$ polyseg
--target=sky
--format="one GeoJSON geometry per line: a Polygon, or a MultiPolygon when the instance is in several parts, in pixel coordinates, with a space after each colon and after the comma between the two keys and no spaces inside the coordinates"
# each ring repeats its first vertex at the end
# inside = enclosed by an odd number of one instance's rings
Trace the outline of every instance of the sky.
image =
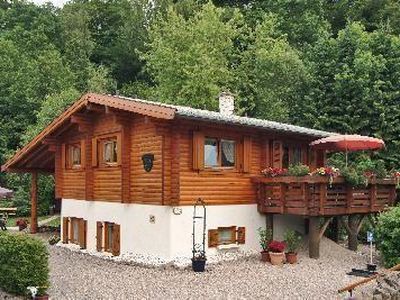
{"type": "Polygon", "coordinates": [[[33,0],[33,2],[40,5],[45,3],[46,2],[52,2],[54,6],[60,7],[64,6],[62,5],[68,1],[66,0],[33,0]]]}

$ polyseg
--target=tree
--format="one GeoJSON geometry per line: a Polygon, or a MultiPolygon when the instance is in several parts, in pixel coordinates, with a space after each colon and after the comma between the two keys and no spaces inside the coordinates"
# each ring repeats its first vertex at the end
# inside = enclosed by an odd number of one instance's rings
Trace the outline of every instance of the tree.
{"type": "Polygon", "coordinates": [[[239,95],[242,100],[242,107],[248,115],[272,120],[283,121],[288,121],[291,109],[296,109],[298,99],[301,98],[301,87],[307,83],[307,71],[299,55],[299,52],[290,46],[285,36],[281,34],[277,29],[278,23],[276,15],[268,14],[262,23],[257,26],[254,31],[254,39],[243,54],[242,60],[237,73],[236,80],[240,90],[239,95]]]}
{"type": "Polygon", "coordinates": [[[223,9],[217,8],[212,3],[207,3],[192,17],[186,20],[171,7],[164,19],[159,19],[150,30],[150,39],[148,52],[142,55],[147,65],[148,71],[155,83],[155,97],[162,101],[206,109],[216,109],[217,105],[216,97],[223,89],[227,89],[231,85],[233,77],[229,64],[229,58],[233,52],[233,40],[237,34],[234,20],[223,21],[223,9]]]}
{"type": "Polygon", "coordinates": [[[398,154],[400,133],[398,124],[399,106],[399,95],[400,41],[399,37],[383,31],[368,33],[360,23],[351,23],[343,30],[339,31],[337,38],[321,39],[308,54],[308,60],[311,66],[313,81],[304,101],[312,99],[314,105],[308,114],[298,115],[298,119],[322,129],[346,133],[355,133],[381,137],[387,142],[386,150],[380,153],[390,167],[399,166],[400,158],[398,154]]]}

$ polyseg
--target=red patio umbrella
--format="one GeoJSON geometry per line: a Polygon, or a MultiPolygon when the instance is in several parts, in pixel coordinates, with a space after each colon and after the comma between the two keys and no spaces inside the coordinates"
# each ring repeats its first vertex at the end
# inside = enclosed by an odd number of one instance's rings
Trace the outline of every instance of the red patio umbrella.
{"type": "Polygon", "coordinates": [[[335,151],[346,151],[346,167],[347,165],[347,159],[349,151],[374,150],[382,149],[385,145],[383,140],[376,138],[366,136],[356,135],[343,135],[333,135],[328,137],[313,141],[310,145],[313,149],[317,149],[335,151]]]}

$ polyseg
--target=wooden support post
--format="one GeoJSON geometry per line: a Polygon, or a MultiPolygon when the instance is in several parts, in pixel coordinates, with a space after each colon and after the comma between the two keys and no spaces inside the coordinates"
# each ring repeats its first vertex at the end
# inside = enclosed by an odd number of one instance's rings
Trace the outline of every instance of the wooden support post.
{"type": "Polygon", "coordinates": [[[37,205],[38,207],[37,201],[38,203],[37,194],[37,186],[38,176],[37,172],[32,172],[31,175],[31,224],[31,234],[36,234],[37,232],[38,227],[37,216],[37,205]]]}
{"type": "Polygon", "coordinates": [[[317,259],[320,255],[319,251],[320,237],[319,239],[320,231],[319,217],[313,216],[309,218],[309,257],[317,259]]]}
{"type": "Polygon", "coordinates": [[[349,230],[348,233],[348,248],[353,251],[356,251],[358,247],[358,234],[357,230],[358,222],[357,223],[358,216],[354,214],[350,215],[349,214],[348,221],[349,230]]]}

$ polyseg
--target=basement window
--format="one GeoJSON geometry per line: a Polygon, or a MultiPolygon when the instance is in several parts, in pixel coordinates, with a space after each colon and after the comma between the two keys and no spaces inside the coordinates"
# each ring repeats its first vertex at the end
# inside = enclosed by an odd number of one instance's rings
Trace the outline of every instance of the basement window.
{"type": "Polygon", "coordinates": [[[208,247],[215,247],[223,245],[241,244],[245,244],[245,227],[228,226],[230,227],[219,227],[216,229],[212,229],[208,230],[208,247]]]}

